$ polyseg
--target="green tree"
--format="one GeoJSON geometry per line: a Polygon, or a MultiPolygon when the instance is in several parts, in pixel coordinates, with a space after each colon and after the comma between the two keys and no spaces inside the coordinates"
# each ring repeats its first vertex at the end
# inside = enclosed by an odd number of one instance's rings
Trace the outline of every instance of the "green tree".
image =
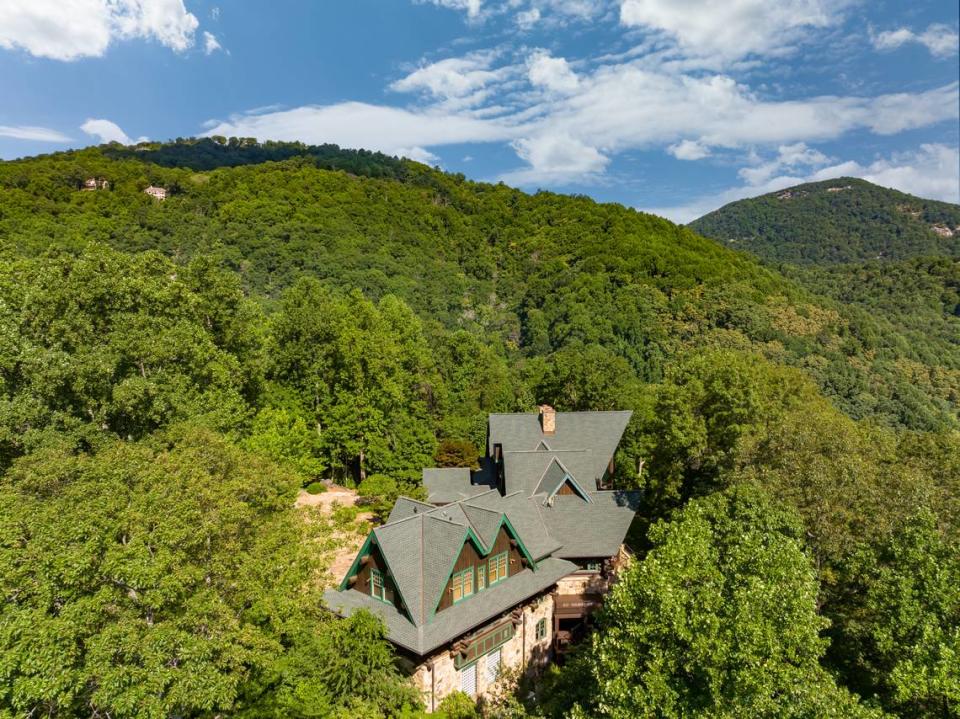
{"type": "Polygon", "coordinates": [[[313,590],[318,570],[321,522],[306,522],[292,505],[297,481],[270,463],[237,449],[206,429],[178,428],[166,435],[143,443],[116,443],[94,456],[69,454],[53,447],[20,459],[0,482],[0,696],[0,705],[13,715],[151,717],[185,716],[236,710],[247,693],[273,675],[297,632],[324,631],[313,590]]]}
{"type": "Polygon", "coordinates": [[[802,533],[795,517],[773,507],[763,495],[752,490],[736,489],[689,502],[671,521],[657,524],[651,531],[652,549],[644,559],[628,569],[612,592],[600,618],[598,632],[593,636],[587,659],[596,696],[582,710],[588,714],[607,717],[756,717],[865,716],[871,714],[835,683],[819,663],[826,644],[818,635],[827,623],[817,612],[817,585],[815,573],[798,540],[802,533]]]}
{"type": "Polygon", "coordinates": [[[337,295],[314,280],[302,280],[285,293],[271,324],[270,375],[275,382],[296,391],[313,414],[325,451],[324,462],[342,475],[362,481],[370,471],[396,473],[413,478],[433,455],[435,440],[426,402],[434,377],[420,322],[401,301],[387,296],[376,305],[357,293],[346,296],[337,295]]]}
{"type": "Polygon", "coordinates": [[[960,716],[960,543],[944,535],[932,514],[923,511],[892,536],[876,555],[866,552],[860,556],[861,585],[864,589],[860,606],[850,624],[859,677],[866,677],[865,691],[877,692],[886,708],[900,716],[933,717],[960,716]]]}

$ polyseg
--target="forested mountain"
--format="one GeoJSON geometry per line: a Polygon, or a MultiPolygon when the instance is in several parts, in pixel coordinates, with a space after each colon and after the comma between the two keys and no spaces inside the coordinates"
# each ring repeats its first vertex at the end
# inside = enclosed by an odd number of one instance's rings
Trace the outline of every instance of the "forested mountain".
{"type": "Polygon", "coordinates": [[[845,263],[870,260],[899,260],[931,255],[960,256],[960,206],[917,197],[854,178],[839,178],[833,180],[804,184],[753,198],[733,202],[690,223],[691,229],[735,248],[748,251],[767,261],[809,264],[845,263]]]}
{"type": "MultiPolygon", "coordinates": [[[[327,477],[353,485],[383,508],[400,492],[421,497],[420,470],[438,458],[476,458],[488,412],[529,411],[544,401],[561,410],[633,409],[617,463],[619,486],[643,489],[641,519],[631,536],[636,558],[598,619],[598,630],[564,666],[482,708],[487,717],[885,716],[938,717],[960,713],[960,456],[958,359],[942,318],[956,302],[956,277],[949,262],[904,259],[903,274],[924,270],[923,297],[885,296],[883,274],[866,272],[858,288],[825,274],[813,285],[795,267],[776,269],[665,220],[580,197],[528,194],[371,153],[222,139],[125,148],[112,145],[0,164],[0,716],[191,717],[417,717],[420,701],[398,672],[378,621],[365,615],[337,623],[319,609],[318,566],[343,529],[292,508],[296,489],[327,477]],[[913,315],[938,323],[933,331],[907,327],[913,315]],[[142,192],[150,184],[170,190],[162,202],[142,192]],[[884,313],[867,310],[864,297],[883,303],[884,313]]],[[[473,716],[474,709],[450,705],[439,716],[473,716]]]]}
{"type": "Polygon", "coordinates": [[[244,288],[268,304],[299,277],[309,276],[342,289],[357,289],[373,300],[391,294],[409,304],[422,320],[448,331],[462,329],[521,357],[545,357],[569,347],[594,345],[612,358],[625,360],[640,380],[653,382],[663,376],[665,360],[693,346],[750,347],[769,358],[802,367],[840,407],[854,417],[872,417],[888,425],[926,429],[957,425],[953,379],[960,363],[935,336],[926,343],[908,339],[886,320],[818,298],[784,277],[673,224],[617,206],[545,193],[529,196],[504,186],[474,183],[409,162],[330,148],[203,141],[194,146],[186,142],[140,152],[109,146],[0,165],[0,232],[20,254],[35,255],[56,247],[75,251],[95,241],[125,252],[153,249],[176,259],[202,255],[237,272],[244,288]],[[300,152],[287,160],[197,172],[184,166],[237,165],[247,152],[249,159],[300,152]],[[86,177],[104,177],[111,183],[107,191],[81,192],[76,189],[86,177]],[[330,164],[350,166],[358,156],[369,159],[360,169],[369,176],[320,169],[330,164]],[[150,183],[170,188],[172,195],[161,204],[140,191],[150,183]],[[157,155],[179,167],[158,166],[148,160],[157,155]]]}
{"type": "Polygon", "coordinates": [[[914,365],[911,371],[903,361],[900,366],[919,385],[950,399],[955,404],[960,393],[960,279],[960,206],[919,198],[853,178],[805,184],[755,198],[734,202],[691,223],[690,227],[729,246],[747,251],[810,291],[866,313],[885,324],[892,325],[904,341],[915,347],[928,347],[938,355],[941,370],[931,374],[914,365]]]}

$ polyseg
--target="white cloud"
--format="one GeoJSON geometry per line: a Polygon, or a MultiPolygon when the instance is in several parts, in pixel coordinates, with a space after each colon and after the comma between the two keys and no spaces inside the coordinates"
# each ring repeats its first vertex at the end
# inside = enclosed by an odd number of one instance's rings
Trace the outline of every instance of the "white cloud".
{"type": "Polygon", "coordinates": [[[579,82],[577,75],[570,67],[565,58],[555,58],[545,51],[538,51],[531,56],[528,62],[528,77],[532,85],[543,87],[556,92],[571,92],[577,89],[579,82]]]}
{"type": "Polygon", "coordinates": [[[407,148],[397,148],[393,154],[400,157],[405,157],[424,164],[435,166],[440,164],[440,158],[422,147],[411,147],[407,148]]]}
{"type": "Polygon", "coordinates": [[[101,143],[118,142],[125,145],[134,144],[134,141],[116,124],[110,120],[89,118],[84,122],[80,129],[89,135],[99,138],[101,143]]]}
{"type": "Polygon", "coordinates": [[[667,150],[672,155],[678,159],[692,161],[702,159],[711,155],[710,147],[705,146],[699,142],[687,139],[681,140],[681,142],[668,146],[667,150]]]}
{"type": "Polygon", "coordinates": [[[738,172],[739,176],[753,186],[761,185],[767,182],[779,172],[786,169],[793,170],[802,167],[821,167],[831,161],[829,157],[817,150],[810,148],[803,142],[778,147],[778,156],[767,162],[763,162],[752,167],[741,168],[738,172]]]}
{"type": "MultiPolygon", "coordinates": [[[[698,198],[689,203],[675,206],[650,208],[645,210],[668,218],[676,222],[687,223],[730,202],[775,191],[799,184],[848,176],[858,177],[882,186],[889,187],[916,195],[960,204],[960,174],[956,171],[960,163],[960,149],[940,144],[923,144],[916,151],[897,153],[887,158],[879,158],[865,166],[853,160],[837,163],[811,171],[795,172],[759,177],[740,174],[748,182],[744,185],[730,188],[719,193],[698,198]]],[[[814,150],[817,156],[817,165],[824,156],[814,150]]]]}
{"type": "Polygon", "coordinates": [[[917,43],[926,47],[930,53],[936,57],[946,58],[956,54],[960,51],[960,36],[957,31],[944,24],[931,24],[923,33],[916,33],[905,27],[890,31],[875,33],[871,30],[871,39],[875,48],[879,50],[892,50],[898,48],[907,43],[917,43]]]}
{"type": "Polygon", "coordinates": [[[695,56],[713,56],[729,62],[753,54],[783,54],[811,28],[823,28],[837,21],[845,0],[695,0],[620,0],[620,21],[624,26],[641,28],[662,33],[674,39],[689,54],[695,56]]]}
{"type": "Polygon", "coordinates": [[[516,24],[523,30],[529,30],[540,20],[541,14],[539,9],[535,7],[528,10],[517,13],[515,20],[516,24]]]}
{"type": "Polygon", "coordinates": [[[204,45],[204,51],[207,56],[218,50],[222,50],[222,47],[215,35],[207,31],[203,31],[204,45]]]}
{"type": "Polygon", "coordinates": [[[482,4],[482,0],[415,0],[420,3],[430,3],[437,6],[455,10],[466,11],[468,18],[473,19],[477,18],[480,14],[482,4]]]}
{"type": "Polygon", "coordinates": [[[464,115],[438,112],[415,111],[356,102],[347,102],[326,106],[308,106],[287,110],[241,115],[210,128],[205,134],[294,141],[318,144],[329,142],[352,148],[363,148],[396,154],[400,148],[426,147],[458,143],[500,141],[515,138],[515,131],[496,121],[475,119],[464,115]]]}
{"type": "Polygon", "coordinates": [[[562,184],[601,173],[609,160],[595,148],[565,133],[545,133],[532,138],[522,138],[511,143],[520,158],[528,163],[529,167],[504,174],[500,179],[520,185],[529,185],[545,182],[562,184]]]}
{"type": "Polygon", "coordinates": [[[71,138],[58,131],[47,128],[34,126],[14,126],[0,125],[0,137],[7,137],[15,139],[45,142],[70,142],[71,138]]]}
{"type": "Polygon", "coordinates": [[[187,12],[181,0],[8,0],[0,3],[0,47],[8,49],[20,48],[35,56],[67,61],[85,57],[98,57],[103,55],[112,41],[137,38],[152,39],[180,53],[192,46],[198,22],[195,16],[187,12]]]}
{"type": "Polygon", "coordinates": [[[489,69],[494,56],[489,52],[480,52],[457,58],[449,58],[423,66],[391,84],[390,89],[400,92],[426,92],[438,99],[462,99],[504,77],[504,69],[494,71],[489,69]]]}

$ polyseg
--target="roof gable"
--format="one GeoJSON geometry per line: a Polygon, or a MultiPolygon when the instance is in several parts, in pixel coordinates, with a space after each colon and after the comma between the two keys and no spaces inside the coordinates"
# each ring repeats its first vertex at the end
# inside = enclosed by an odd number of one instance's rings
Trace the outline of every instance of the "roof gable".
{"type": "Polygon", "coordinates": [[[590,452],[589,467],[585,473],[592,476],[575,476],[581,484],[602,476],[619,443],[632,414],[630,411],[587,411],[583,412],[556,412],[554,433],[544,435],[537,413],[493,414],[489,416],[489,434],[488,453],[492,454],[494,445],[500,444],[503,452],[527,452],[538,451],[541,443],[547,444],[551,452],[561,452],[577,450],[590,452]]]}

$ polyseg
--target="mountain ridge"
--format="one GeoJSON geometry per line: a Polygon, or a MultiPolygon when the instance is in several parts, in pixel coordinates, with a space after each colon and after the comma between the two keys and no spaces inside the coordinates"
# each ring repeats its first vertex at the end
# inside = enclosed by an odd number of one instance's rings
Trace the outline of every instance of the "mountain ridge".
{"type": "Polygon", "coordinates": [[[733,248],[748,251],[766,261],[812,265],[877,260],[901,260],[924,256],[960,256],[960,205],[921,198],[852,177],[843,177],[830,180],[802,184],[730,203],[689,223],[688,227],[733,248]]]}

